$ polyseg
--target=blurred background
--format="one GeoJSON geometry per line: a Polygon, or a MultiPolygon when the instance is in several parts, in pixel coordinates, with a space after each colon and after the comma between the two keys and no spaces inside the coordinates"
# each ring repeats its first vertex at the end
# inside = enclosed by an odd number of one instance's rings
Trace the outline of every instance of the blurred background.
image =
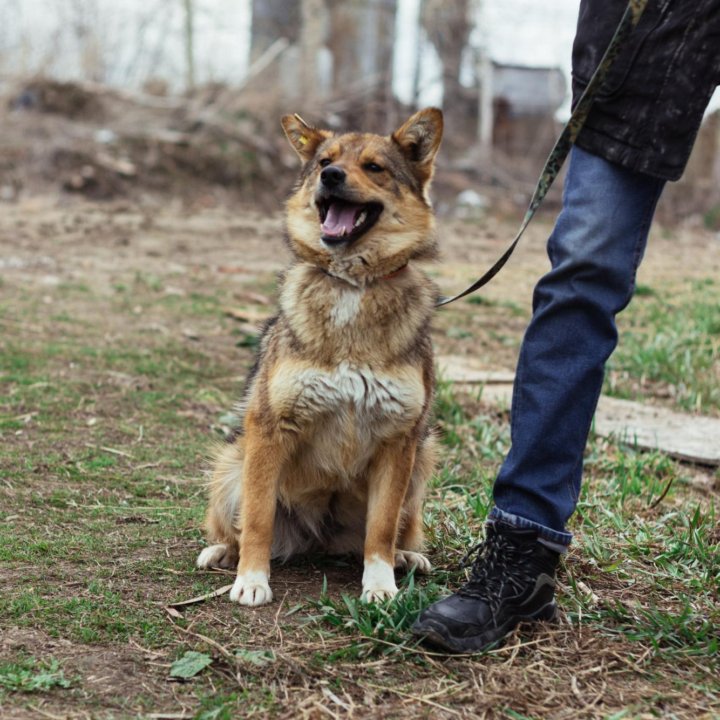
{"type": "MultiPolygon", "coordinates": [[[[447,127],[434,193],[439,214],[465,216],[488,211],[514,212],[527,202],[544,161],[569,110],[570,57],[579,0],[265,0],[0,0],[0,202],[12,202],[27,194],[54,192],[103,200],[125,197],[140,203],[152,203],[172,195],[191,207],[246,202],[274,208],[291,186],[298,163],[281,135],[279,116],[298,111],[308,122],[331,128],[389,132],[416,109],[431,104],[443,107],[447,127]]],[[[669,187],[659,211],[664,222],[685,221],[720,230],[720,97],[716,94],[683,182],[669,187]]],[[[548,200],[552,211],[559,201],[559,186],[548,200]]]]}

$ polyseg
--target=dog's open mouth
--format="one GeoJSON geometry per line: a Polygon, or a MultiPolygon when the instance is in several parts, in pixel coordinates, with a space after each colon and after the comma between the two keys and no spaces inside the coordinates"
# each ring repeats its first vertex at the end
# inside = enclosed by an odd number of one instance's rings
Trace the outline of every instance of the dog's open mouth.
{"type": "Polygon", "coordinates": [[[354,203],[335,197],[331,196],[317,201],[323,241],[329,244],[337,244],[354,240],[366,232],[375,224],[383,209],[383,205],[377,202],[363,203],[354,203]]]}

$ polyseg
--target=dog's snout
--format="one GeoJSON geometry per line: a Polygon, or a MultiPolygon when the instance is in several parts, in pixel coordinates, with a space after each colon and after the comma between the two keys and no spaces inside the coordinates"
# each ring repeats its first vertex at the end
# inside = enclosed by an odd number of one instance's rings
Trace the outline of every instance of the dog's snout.
{"type": "Polygon", "coordinates": [[[335,188],[340,185],[345,181],[346,175],[345,171],[336,166],[328,165],[321,172],[320,176],[322,184],[329,189],[335,188]]]}

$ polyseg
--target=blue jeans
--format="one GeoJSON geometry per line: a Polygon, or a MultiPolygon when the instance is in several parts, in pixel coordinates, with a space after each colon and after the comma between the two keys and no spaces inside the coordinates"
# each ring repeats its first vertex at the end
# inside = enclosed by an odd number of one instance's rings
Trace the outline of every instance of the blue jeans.
{"type": "Polygon", "coordinates": [[[572,537],[565,524],[576,508],[581,483],[583,455],[592,420],[603,383],[605,363],[617,344],[615,317],[631,300],[637,268],[643,255],[650,225],[665,181],[630,171],[574,146],[564,187],[562,209],[547,245],[552,268],[536,285],[533,300],[533,316],[525,334],[519,357],[511,409],[511,448],[496,480],[491,519],[503,519],[516,526],[536,528],[545,542],[563,547],[569,544],[572,537]]]}

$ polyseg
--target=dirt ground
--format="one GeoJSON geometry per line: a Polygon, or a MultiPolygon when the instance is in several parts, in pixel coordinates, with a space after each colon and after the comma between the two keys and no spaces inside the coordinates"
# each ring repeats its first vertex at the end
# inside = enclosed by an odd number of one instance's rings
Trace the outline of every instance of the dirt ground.
{"type": "MultiPolygon", "coordinates": [[[[220,293],[229,308],[248,309],[247,321],[251,324],[273,312],[275,278],[291,258],[283,241],[283,214],[218,208],[191,212],[180,202],[148,207],[123,201],[111,203],[80,202],[66,198],[59,203],[53,198],[37,198],[3,206],[0,218],[0,269],[7,293],[12,287],[41,290],[45,310],[55,310],[60,302],[63,310],[78,318],[115,296],[119,286],[131,288],[138,278],[157,287],[159,296],[184,298],[193,293],[220,293]],[[53,289],[76,283],[89,287],[94,300],[89,308],[83,297],[59,299],[53,289]],[[245,289],[259,286],[265,290],[260,299],[245,289]]],[[[490,370],[513,371],[520,333],[529,319],[534,282],[550,267],[543,247],[551,228],[551,216],[541,216],[530,227],[503,273],[477,294],[475,307],[464,300],[439,311],[435,334],[438,355],[468,354],[490,370]]],[[[488,268],[507,247],[515,230],[512,218],[498,219],[487,213],[471,220],[439,221],[440,261],[428,267],[443,294],[451,295],[461,290],[488,268]]],[[[648,250],[638,276],[638,285],[649,283],[671,291],[682,282],[718,276],[720,268],[720,241],[717,234],[694,227],[669,229],[657,227],[651,234],[648,250]]],[[[134,327],[185,338],[220,352],[237,353],[226,324],[218,324],[217,319],[169,317],[151,305],[129,318],[134,327]]],[[[105,313],[106,334],[116,339],[128,328],[128,318],[105,313]]]]}
{"type": "MultiPolygon", "coordinates": [[[[266,213],[246,209],[230,210],[221,208],[192,212],[179,203],[145,208],[122,201],[111,203],[79,202],[73,199],[36,198],[2,206],[0,268],[4,282],[47,288],[47,305],[52,303],[52,288],[63,283],[83,282],[101,297],[112,295],[114,285],[132,281],[139,273],[161,279],[165,295],[219,288],[238,295],[239,306],[257,304],[256,299],[242,296],[242,287],[264,281],[271,301],[276,276],[291,258],[283,242],[282,212],[266,213]]],[[[439,222],[438,232],[442,258],[428,268],[444,294],[453,294],[466,286],[493,263],[509,243],[515,228],[512,219],[499,220],[487,214],[474,219],[439,222]]],[[[720,240],[715,233],[692,227],[671,229],[655,227],[638,278],[639,285],[651,280],[668,288],[687,279],[716,277],[720,268],[720,240]]],[[[529,228],[515,254],[500,276],[479,293],[490,302],[517,303],[517,315],[528,318],[534,282],[550,267],[543,246],[551,228],[551,218],[540,216],[529,228]]],[[[513,370],[514,354],[487,357],[487,366],[513,370]]],[[[441,310],[441,315],[474,311],[462,303],[441,310]]],[[[494,326],[484,312],[476,321],[481,333],[494,326]]],[[[477,352],[477,338],[472,339],[465,351],[477,352]]],[[[445,355],[450,347],[441,347],[438,352],[445,355]]],[[[144,315],[137,322],[148,322],[144,315]]]]}
{"type": "MultiPolygon", "coordinates": [[[[285,613],[319,593],[324,575],[334,594],[357,591],[358,569],[346,564],[301,564],[283,569],[279,603],[254,614],[253,626],[233,625],[231,614],[200,607],[189,622],[165,612],[167,603],[218,587],[218,576],[199,578],[192,568],[204,501],[200,482],[207,444],[222,431],[221,408],[229,409],[252,359],[254,334],[259,322],[273,311],[276,276],[287,262],[280,212],[218,208],[194,211],[170,200],[164,205],[88,202],[66,197],[29,198],[0,206],[0,347],[14,373],[3,432],[4,521],[23,542],[19,556],[6,547],[0,577],[18,616],[1,620],[0,661],[24,657],[60,657],[66,677],[83,679],[71,699],[56,691],[47,698],[0,696],[3,717],[150,717],[154,718],[227,717],[210,705],[216,681],[222,696],[233,677],[226,668],[198,696],[187,683],[168,682],[167,670],[174,656],[162,634],[208,648],[220,659],[235,639],[257,649],[269,638],[284,668],[263,677],[263,693],[280,695],[264,706],[250,693],[252,714],[285,717],[350,716],[349,706],[361,717],[540,717],[522,709],[503,715],[491,705],[472,705],[483,691],[500,707],[511,707],[518,675],[503,674],[520,652],[525,680],[546,695],[548,717],[599,717],[593,707],[613,708],[611,674],[637,670],[632,692],[651,698],[653,679],[617,645],[614,659],[602,656],[602,677],[593,674],[599,639],[566,624],[552,631],[580,670],[572,690],[575,708],[552,702],[552,685],[542,671],[552,652],[541,639],[500,652],[491,668],[458,663],[442,669],[439,659],[429,655],[423,676],[433,683],[420,702],[392,689],[392,671],[386,671],[382,659],[360,658],[344,676],[322,673],[310,658],[322,650],[326,658],[349,645],[346,635],[323,636],[302,655],[289,649],[302,640],[302,631],[285,627],[285,613]],[[99,623],[90,604],[69,626],[66,615],[54,631],[51,605],[75,596],[90,602],[102,596],[105,609],[133,615],[131,632],[99,623]],[[86,535],[77,536],[70,512],[82,513],[86,535]],[[118,555],[94,544],[100,537],[118,542],[118,555]],[[207,626],[222,627],[222,644],[207,638],[207,626]],[[23,621],[22,601],[36,587],[41,596],[29,604],[23,621]],[[350,693],[343,691],[349,676],[358,681],[350,693]],[[41,541],[62,549],[36,549],[41,541]],[[313,684],[313,693],[293,694],[313,684]],[[96,573],[102,585],[87,584],[96,573]]],[[[439,311],[433,334],[438,354],[472,356],[489,370],[512,371],[523,327],[528,321],[533,283],[548,266],[544,248],[551,218],[539,217],[505,270],[472,302],[464,301],[439,311]]],[[[429,269],[444,294],[458,292],[488,267],[511,240],[515,220],[487,215],[470,220],[440,221],[441,260],[429,269]]],[[[682,283],[720,277],[720,237],[695,228],[655,229],[638,282],[671,291],[682,283]]],[[[689,692],[687,701],[673,691],[677,716],[714,717],[712,708],[689,692]]],[[[238,669],[250,683],[253,668],[238,669]]],[[[615,717],[650,717],[640,712],[615,717]]]]}

